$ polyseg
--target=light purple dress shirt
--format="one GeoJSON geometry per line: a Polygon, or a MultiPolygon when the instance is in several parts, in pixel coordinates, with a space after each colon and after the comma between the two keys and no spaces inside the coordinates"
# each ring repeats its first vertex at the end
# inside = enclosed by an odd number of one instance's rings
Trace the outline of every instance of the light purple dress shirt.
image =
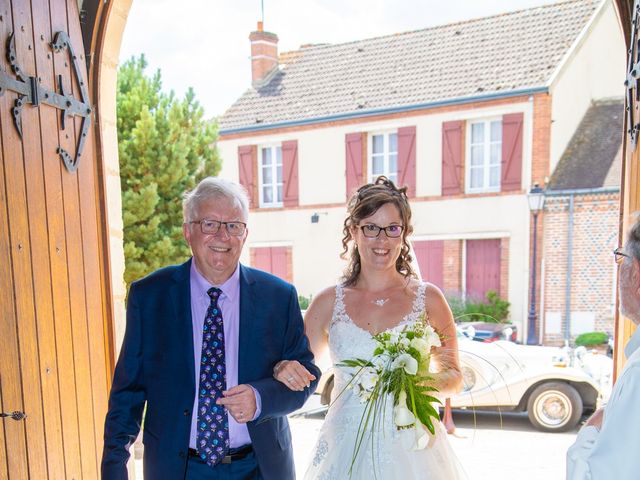
{"type": "MultiPolygon", "coordinates": [[[[195,381],[196,391],[191,422],[190,447],[196,449],[198,393],[203,327],[205,316],[210,303],[210,298],[206,292],[212,287],[217,287],[222,291],[218,303],[222,313],[224,325],[226,377],[227,390],[238,384],[239,325],[240,313],[240,272],[239,265],[229,279],[220,285],[212,285],[200,274],[195,265],[195,261],[192,260],[190,274],[190,288],[194,351],[195,381]]],[[[228,414],[230,448],[235,448],[252,443],[246,424],[238,424],[232,416],[228,414]]],[[[260,396],[254,388],[257,408],[254,419],[259,416],[261,408],[260,396]]]]}

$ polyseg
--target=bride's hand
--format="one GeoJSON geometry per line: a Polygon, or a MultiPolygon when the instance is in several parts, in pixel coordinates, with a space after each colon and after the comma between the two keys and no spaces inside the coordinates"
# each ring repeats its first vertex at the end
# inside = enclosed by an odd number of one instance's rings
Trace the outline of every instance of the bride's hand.
{"type": "Polygon", "coordinates": [[[273,377],[277,380],[286,385],[290,390],[297,391],[303,391],[305,387],[309,387],[311,381],[315,380],[316,377],[308,371],[305,367],[295,360],[282,360],[275,365],[273,372],[273,377]]]}

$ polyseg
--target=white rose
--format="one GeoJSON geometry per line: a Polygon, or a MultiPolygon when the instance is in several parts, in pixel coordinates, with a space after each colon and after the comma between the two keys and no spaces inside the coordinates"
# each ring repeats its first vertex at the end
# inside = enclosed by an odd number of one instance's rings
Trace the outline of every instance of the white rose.
{"type": "Polygon", "coordinates": [[[398,332],[392,331],[389,335],[389,339],[388,344],[394,345],[398,343],[400,337],[398,332]]]}
{"type": "Polygon", "coordinates": [[[391,369],[395,370],[399,368],[403,368],[407,374],[414,375],[417,373],[418,367],[418,363],[409,353],[404,353],[395,358],[391,365],[391,369]]]}
{"type": "Polygon", "coordinates": [[[415,349],[419,352],[422,358],[425,358],[430,352],[430,346],[428,342],[423,338],[419,337],[415,337],[410,341],[410,346],[415,349]]]}
{"type": "Polygon", "coordinates": [[[429,324],[425,329],[424,337],[430,347],[441,347],[441,342],[440,337],[436,331],[429,324]]]}
{"type": "Polygon", "coordinates": [[[407,337],[403,336],[404,337],[400,338],[399,343],[401,345],[405,348],[409,347],[410,343],[409,339],[407,337]]]}
{"type": "Polygon", "coordinates": [[[370,367],[366,367],[360,375],[359,380],[359,386],[366,391],[370,392],[373,390],[379,379],[378,373],[374,369],[370,367]]]}
{"type": "Polygon", "coordinates": [[[386,354],[375,355],[371,360],[371,362],[377,371],[382,371],[387,365],[390,359],[390,357],[386,354]]]}

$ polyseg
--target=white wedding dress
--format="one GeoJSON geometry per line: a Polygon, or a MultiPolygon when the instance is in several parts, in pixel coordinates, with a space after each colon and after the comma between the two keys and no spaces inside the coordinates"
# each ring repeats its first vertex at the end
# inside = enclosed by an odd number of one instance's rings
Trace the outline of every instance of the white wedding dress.
{"type": "MultiPolygon", "coordinates": [[[[349,387],[345,390],[354,369],[335,367],[335,381],[332,397],[332,403],[322,427],[305,476],[305,480],[448,480],[465,478],[463,471],[448,442],[445,431],[440,422],[436,422],[436,435],[428,448],[413,451],[412,447],[415,436],[415,429],[397,430],[393,422],[393,399],[386,401],[385,412],[376,412],[380,419],[372,436],[370,430],[366,436],[350,472],[359,427],[365,406],[349,387]]],[[[332,319],[329,329],[329,345],[331,360],[334,366],[343,360],[357,358],[368,359],[372,357],[375,343],[370,333],[356,325],[345,312],[343,287],[338,284],[332,319]]],[[[425,284],[420,284],[411,312],[391,330],[400,330],[416,321],[424,310],[425,284]]]]}

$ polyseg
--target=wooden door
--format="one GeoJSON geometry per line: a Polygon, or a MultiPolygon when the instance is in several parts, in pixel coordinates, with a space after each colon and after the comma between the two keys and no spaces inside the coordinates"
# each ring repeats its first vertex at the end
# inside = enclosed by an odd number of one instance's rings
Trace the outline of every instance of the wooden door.
{"type": "Polygon", "coordinates": [[[491,290],[500,293],[500,239],[488,239],[484,240],[466,240],[466,294],[468,298],[479,301],[485,300],[486,293],[491,290]]]}
{"type": "Polygon", "coordinates": [[[443,262],[444,246],[444,241],[440,240],[434,240],[430,241],[417,241],[413,242],[413,247],[420,270],[422,280],[432,283],[442,289],[444,285],[444,266],[443,262]]]}
{"type": "Polygon", "coordinates": [[[291,268],[291,247],[251,247],[251,265],[255,268],[271,273],[289,282],[293,282],[291,268]]]}
{"type": "Polygon", "coordinates": [[[41,102],[36,107],[26,101],[18,115],[13,109],[18,96],[14,88],[5,86],[0,93],[0,356],[0,407],[3,412],[19,411],[27,414],[24,420],[2,419],[0,425],[0,479],[98,479],[111,359],[109,344],[110,333],[104,241],[106,227],[101,198],[101,187],[91,115],[91,127],[82,134],[82,117],[66,117],[63,124],[60,109],[45,102],[53,98],[51,92],[63,92],[68,98],[81,99],[88,86],[77,0],[0,0],[0,74],[15,80],[38,83],[41,102]],[[74,61],[67,48],[55,51],[51,45],[57,32],[67,32],[79,71],[80,79],[75,79],[74,61]],[[59,152],[63,148],[72,160],[79,160],[76,171],[66,169],[59,152]],[[5,53],[5,46],[12,34],[15,48],[12,66],[5,53]],[[81,157],[77,155],[81,137],[84,141],[81,157]],[[20,137],[15,118],[19,118],[22,132],[20,137]]]}

